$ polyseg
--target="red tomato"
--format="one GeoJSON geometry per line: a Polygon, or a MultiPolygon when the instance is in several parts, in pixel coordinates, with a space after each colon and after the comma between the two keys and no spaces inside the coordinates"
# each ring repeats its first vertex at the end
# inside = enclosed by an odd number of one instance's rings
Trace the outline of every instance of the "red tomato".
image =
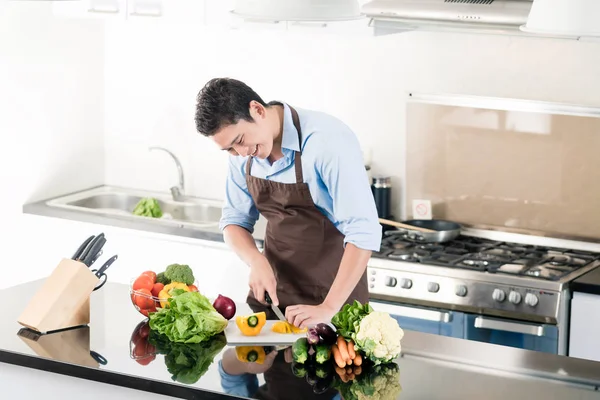
{"type": "Polygon", "coordinates": [[[155,359],[156,357],[154,353],[156,351],[154,346],[153,346],[146,341],[143,341],[136,345],[133,351],[135,357],[137,362],[141,365],[147,365],[155,359]]]}
{"type": "Polygon", "coordinates": [[[141,274],[142,275],[144,275],[150,277],[152,281],[152,283],[155,283],[156,281],[157,274],[155,272],[151,271],[146,271],[141,274]]]}
{"type": "Polygon", "coordinates": [[[133,286],[133,290],[135,291],[139,291],[141,289],[147,289],[149,293],[153,289],[154,283],[150,277],[146,275],[140,275],[134,282],[133,286]]]}
{"type": "Polygon", "coordinates": [[[159,294],[162,289],[163,291],[164,285],[165,284],[158,282],[156,283],[155,283],[151,292],[154,297],[158,297],[159,294]]]}
{"type": "Polygon", "coordinates": [[[150,328],[148,323],[145,323],[144,325],[140,327],[138,332],[141,337],[144,338],[148,337],[149,336],[150,328]]]}
{"type": "Polygon", "coordinates": [[[154,301],[151,297],[151,292],[147,289],[143,288],[135,292],[134,299],[135,303],[140,309],[144,310],[149,309],[154,307],[154,301]]]}
{"type": "Polygon", "coordinates": [[[189,291],[195,292],[199,292],[198,288],[195,285],[191,284],[193,285],[188,285],[188,288],[191,290],[189,291]]]}

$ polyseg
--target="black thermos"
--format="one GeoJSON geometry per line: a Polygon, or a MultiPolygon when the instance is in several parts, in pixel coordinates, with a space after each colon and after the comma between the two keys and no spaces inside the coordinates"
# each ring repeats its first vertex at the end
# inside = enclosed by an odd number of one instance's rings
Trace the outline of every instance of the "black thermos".
{"type": "Polygon", "coordinates": [[[378,213],[378,218],[390,218],[391,214],[391,177],[379,176],[372,178],[372,182],[371,187],[375,201],[376,206],[378,213]]]}

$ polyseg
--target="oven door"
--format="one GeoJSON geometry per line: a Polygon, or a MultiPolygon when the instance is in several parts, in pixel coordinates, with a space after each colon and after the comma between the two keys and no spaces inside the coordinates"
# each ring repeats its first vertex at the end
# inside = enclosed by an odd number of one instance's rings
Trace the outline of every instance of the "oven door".
{"type": "Polygon", "coordinates": [[[370,300],[371,307],[376,311],[380,311],[388,313],[392,317],[397,320],[401,328],[408,330],[454,337],[463,338],[464,332],[464,314],[460,312],[451,311],[432,308],[425,308],[399,303],[395,303],[378,300],[370,300]]]}
{"type": "Polygon", "coordinates": [[[465,317],[465,339],[478,341],[536,351],[558,354],[558,330],[557,326],[544,324],[536,324],[508,319],[493,318],[479,315],[467,314],[465,317]]]}

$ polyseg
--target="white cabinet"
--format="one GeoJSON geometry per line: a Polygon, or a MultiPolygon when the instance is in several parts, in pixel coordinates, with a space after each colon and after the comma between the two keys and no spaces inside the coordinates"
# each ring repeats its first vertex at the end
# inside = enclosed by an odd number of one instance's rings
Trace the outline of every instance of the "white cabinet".
{"type": "Polygon", "coordinates": [[[127,7],[127,0],[81,0],[79,1],[59,1],[53,2],[53,13],[58,16],[65,17],[101,19],[116,19],[120,18],[123,19],[126,17],[127,7]]]}
{"type": "Polygon", "coordinates": [[[600,338],[600,295],[595,295],[586,293],[574,292],[571,304],[571,311],[569,341],[569,356],[597,361],[600,361],[600,346],[598,346],[598,338],[600,338]]]}
{"type": "Polygon", "coordinates": [[[303,34],[314,34],[321,35],[326,34],[350,36],[368,37],[373,35],[372,28],[369,27],[368,20],[366,19],[361,19],[345,21],[313,22],[288,22],[287,27],[290,32],[297,32],[303,34]]]}
{"type": "Polygon", "coordinates": [[[59,1],[53,2],[53,14],[62,17],[120,20],[133,19],[143,17],[159,17],[163,15],[164,0],[81,0],[79,1],[59,1]]]}

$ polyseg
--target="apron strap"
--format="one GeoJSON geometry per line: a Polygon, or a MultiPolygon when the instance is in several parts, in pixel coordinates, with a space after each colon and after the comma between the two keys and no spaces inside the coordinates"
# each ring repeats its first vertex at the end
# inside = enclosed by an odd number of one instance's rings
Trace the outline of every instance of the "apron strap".
{"type": "Polygon", "coordinates": [[[299,148],[300,150],[295,152],[295,160],[294,158],[295,167],[296,183],[303,183],[303,178],[301,156],[302,140],[301,128],[298,115],[296,111],[293,107],[289,106],[291,111],[293,123],[298,133],[299,148]]]}
{"type": "MultiPolygon", "coordinates": [[[[295,152],[295,160],[294,158],[295,167],[296,183],[303,183],[303,178],[301,158],[301,150],[295,152]]],[[[301,134],[301,129],[298,115],[295,109],[289,106],[292,114],[293,123],[298,133],[299,146],[300,150],[302,145],[301,134]]],[[[246,176],[251,176],[251,168],[253,157],[249,157],[246,166],[246,176]]]]}

